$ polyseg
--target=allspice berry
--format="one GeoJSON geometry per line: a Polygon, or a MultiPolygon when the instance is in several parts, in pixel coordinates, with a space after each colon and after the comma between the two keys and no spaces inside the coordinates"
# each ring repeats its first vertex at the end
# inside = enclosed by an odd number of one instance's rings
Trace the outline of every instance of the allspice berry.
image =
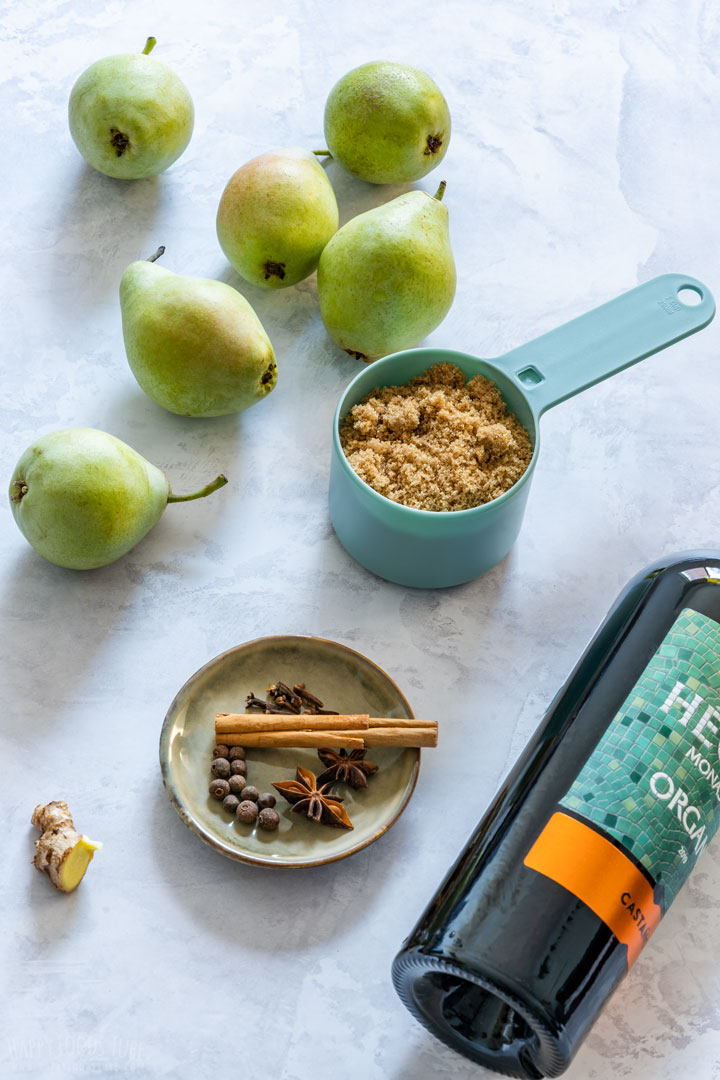
{"type": "Polygon", "coordinates": [[[231,774],[230,762],[225,758],[216,758],[212,761],[211,768],[211,772],[216,776],[223,779],[227,779],[231,774]]]}
{"type": "Polygon", "coordinates": [[[223,800],[223,806],[226,811],[234,815],[240,803],[239,798],[233,794],[228,794],[223,800]]]}
{"type": "Polygon", "coordinates": [[[230,787],[228,781],[222,778],[215,778],[211,783],[209,787],[209,792],[212,797],[218,800],[223,800],[230,792],[230,787]]]}
{"type": "Polygon", "coordinates": [[[258,816],[258,810],[255,801],[245,800],[240,802],[235,812],[237,820],[243,823],[252,824],[258,816]]]}
{"type": "Polygon", "coordinates": [[[228,756],[230,761],[237,760],[244,760],[246,756],[246,752],[244,748],[240,746],[235,746],[230,749],[229,755],[224,756],[228,756]]]}
{"type": "Polygon", "coordinates": [[[213,758],[228,758],[229,749],[225,744],[220,744],[215,746],[212,754],[213,758]]]}
{"type": "Polygon", "coordinates": [[[278,827],[280,818],[278,812],[271,808],[267,807],[260,811],[258,819],[258,825],[262,828],[268,831],[275,831],[278,827]]]}
{"type": "Polygon", "coordinates": [[[247,785],[246,777],[242,775],[231,775],[229,779],[229,784],[230,790],[234,795],[241,796],[242,792],[247,785]]]}
{"type": "Polygon", "coordinates": [[[245,761],[240,759],[235,759],[229,762],[230,775],[238,775],[247,776],[247,765],[245,761]]]}
{"type": "Polygon", "coordinates": [[[262,793],[259,797],[257,803],[258,807],[260,810],[273,808],[276,804],[276,799],[274,795],[270,793],[262,793]]]}
{"type": "Polygon", "coordinates": [[[253,786],[245,786],[241,792],[240,797],[243,801],[251,801],[256,804],[260,794],[257,788],[253,786]]]}

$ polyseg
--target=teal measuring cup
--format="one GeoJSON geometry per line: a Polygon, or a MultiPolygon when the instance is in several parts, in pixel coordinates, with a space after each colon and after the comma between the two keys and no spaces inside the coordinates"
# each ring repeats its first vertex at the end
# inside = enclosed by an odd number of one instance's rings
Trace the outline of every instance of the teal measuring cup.
{"type": "Polygon", "coordinates": [[[368,366],[347,386],[334,416],[329,496],[330,517],[337,536],[350,555],[378,576],[403,585],[425,588],[449,587],[482,575],[506,555],[518,535],[539,451],[539,419],[547,409],[707,326],[715,314],[715,304],[709,289],[697,280],[681,274],[666,273],[489,362],[461,352],[435,348],[415,349],[392,354],[368,366]],[[517,483],[499,498],[468,510],[435,513],[403,506],[374,491],[353,471],[341,447],[338,428],[351,408],[377,387],[400,385],[438,362],[449,362],[459,366],[468,378],[480,373],[495,382],[507,405],[529,432],[534,449],[530,465],[517,483]]]}

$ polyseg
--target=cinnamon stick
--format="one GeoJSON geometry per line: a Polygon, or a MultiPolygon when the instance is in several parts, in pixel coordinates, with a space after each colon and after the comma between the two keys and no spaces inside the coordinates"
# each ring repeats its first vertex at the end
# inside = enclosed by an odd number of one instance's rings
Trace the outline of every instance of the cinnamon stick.
{"type": "MultiPolygon", "coordinates": [[[[369,717],[368,726],[372,728],[394,727],[401,728],[424,728],[436,730],[438,726],[437,721],[426,721],[415,718],[373,717],[369,717]]],[[[333,718],[337,720],[343,720],[342,716],[333,718]]]]}
{"type": "Polygon", "coordinates": [[[342,747],[349,749],[384,746],[407,747],[434,747],[438,743],[438,722],[421,721],[410,718],[371,717],[366,714],[319,715],[308,713],[300,714],[248,714],[216,713],[215,730],[217,742],[230,746],[239,745],[246,747],[342,747]]]}
{"type": "Polygon", "coordinates": [[[344,714],[322,715],[307,713],[299,715],[289,714],[250,714],[216,713],[215,728],[217,735],[250,731],[335,730],[390,728],[395,729],[417,729],[437,732],[437,722],[419,720],[412,718],[371,717],[366,714],[344,714]]]}
{"type": "MultiPolygon", "coordinates": [[[[411,727],[371,727],[357,734],[361,736],[365,747],[379,747],[383,746],[396,747],[436,747],[438,742],[437,728],[419,727],[411,727]]],[[[344,732],[334,732],[341,737],[344,732]]],[[[318,746],[322,745],[319,741],[318,746]]]]}
{"type": "Polygon", "coordinates": [[[351,714],[342,716],[307,714],[298,715],[288,714],[248,714],[216,713],[215,730],[217,736],[235,733],[285,731],[315,731],[363,729],[368,727],[369,718],[367,714],[351,714]]]}
{"type": "Polygon", "coordinates": [[[433,747],[437,745],[437,732],[427,728],[377,728],[368,730],[357,729],[329,731],[320,730],[310,731],[286,730],[243,732],[222,735],[223,743],[228,746],[240,745],[247,748],[256,747],[343,747],[347,749],[360,749],[366,747],[392,746],[397,747],[433,747]]]}
{"type": "Polygon", "coordinates": [[[332,747],[341,747],[347,749],[362,749],[364,744],[361,731],[354,729],[346,733],[340,733],[333,731],[259,731],[223,735],[223,744],[231,747],[238,745],[248,748],[309,747],[313,748],[332,747]]]}

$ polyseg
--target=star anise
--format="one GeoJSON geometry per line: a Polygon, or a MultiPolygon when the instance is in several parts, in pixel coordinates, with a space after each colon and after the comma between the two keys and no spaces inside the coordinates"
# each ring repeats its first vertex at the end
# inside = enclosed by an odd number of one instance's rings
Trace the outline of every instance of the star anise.
{"type": "Polygon", "coordinates": [[[322,762],[328,768],[316,778],[319,785],[330,784],[336,782],[347,782],[355,789],[367,787],[368,777],[372,775],[378,771],[379,765],[364,760],[366,749],[354,749],[348,753],[344,748],[338,751],[328,748],[318,750],[318,755],[322,762]]]}
{"type": "Polygon", "coordinates": [[[273,786],[292,806],[292,812],[305,813],[309,819],[337,827],[352,829],[353,826],[343,806],[342,799],[328,796],[330,784],[318,785],[315,774],[309,770],[297,765],[296,781],[274,782],[273,786]]]}

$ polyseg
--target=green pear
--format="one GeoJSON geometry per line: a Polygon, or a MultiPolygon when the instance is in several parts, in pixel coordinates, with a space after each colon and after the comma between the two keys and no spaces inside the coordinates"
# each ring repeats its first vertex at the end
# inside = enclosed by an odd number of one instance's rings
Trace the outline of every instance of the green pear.
{"type": "Polygon", "coordinates": [[[452,130],[448,105],[437,85],[424,71],[406,64],[377,60],[353,69],[337,82],[328,95],[324,119],[325,136],[330,153],[348,172],[370,183],[383,184],[414,181],[423,177],[440,163],[446,152],[452,130]]]}
{"type": "Polygon", "coordinates": [[[449,238],[447,209],[441,200],[446,185],[444,180],[435,196],[419,191],[412,191],[352,219],[339,230],[323,251],[318,268],[318,297],[322,319],[329,334],[340,347],[356,358],[371,361],[393,352],[414,346],[444,319],[452,304],[456,283],[456,271],[449,238]]]}
{"type": "Polygon", "coordinates": [[[167,169],[182,153],[190,142],[194,119],[193,103],[185,85],[167,66],[148,55],[156,42],[151,36],[142,53],[113,55],[94,63],[82,73],[72,88],[69,103],[69,124],[72,137],[79,151],[90,165],[105,175],[121,179],[137,179],[156,175],[167,169]]]}
{"type": "Polygon", "coordinates": [[[127,444],[103,431],[87,428],[72,428],[54,432],[41,437],[22,454],[12,476],[9,492],[12,511],[18,527],[36,551],[52,563],[72,569],[90,569],[113,563],[136,545],[158,521],[168,503],[204,497],[228,482],[223,475],[198,492],[185,496],[172,495],[166,476],[127,444]]]}
{"type": "Polygon", "coordinates": [[[148,396],[170,412],[193,417],[208,417],[240,412],[266,397],[277,382],[277,367],[272,346],[257,316],[245,298],[229,285],[210,279],[184,277],[156,265],[154,260],[165,250],[161,248],[150,260],[133,262],[121,278],[120,293],[123,333],[128,361],[137,381],[148,396]]]}
{"type": "Polygon", "coordinates": [[[338,227],[338,210],[335,194],[324,170],[312,153],[303,149],[292,148],[262,154],[243,165],[230,179],[221,198],[217,216],[217,235],[224,253],[237,273],[252,284],[272,288],[281,288],[293,285],[310,275],[316,268],[321,252],[338,227]]]}

